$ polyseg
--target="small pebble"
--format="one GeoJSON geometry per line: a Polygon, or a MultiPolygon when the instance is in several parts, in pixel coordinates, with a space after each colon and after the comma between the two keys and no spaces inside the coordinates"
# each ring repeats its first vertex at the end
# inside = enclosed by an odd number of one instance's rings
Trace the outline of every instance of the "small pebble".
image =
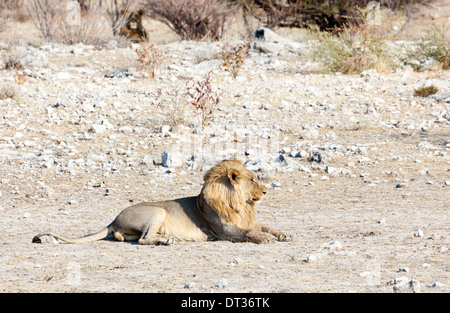
{"type": "Polygon", "coordinates": [[[228,285],[228,283],[226,279],[224,278],[221,279],[214,284],[214,287],[217,288],[223,288],[228,285]]]}
{"type": "Polygon", "coordinates": [[[194,282],[190,282],[184,285],[185,290],[186,289],[189,289],[195,286],[197,284],[194,282]]]}
{"type": "Polygon", "coordinates": [[[445,287],[445,284],[444,284],[440,282],[433,282],[429,287],[435,288],[438,287],[445,287]]]}
{"type": "Polygon", "coordinates": [[[311,255],[307,257],[304,259],[304,262],[309,263],[313,262],[317,260],[317,257],[315,255],[311,255]]]}

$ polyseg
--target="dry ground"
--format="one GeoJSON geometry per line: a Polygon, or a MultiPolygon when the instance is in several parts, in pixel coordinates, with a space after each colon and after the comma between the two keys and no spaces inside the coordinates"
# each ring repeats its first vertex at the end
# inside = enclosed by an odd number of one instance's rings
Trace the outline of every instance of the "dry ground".
{"type": "MultiPolygon", "coordinates": [[[[270,189],[257,208],[257,218],[275,229],[293,234],[293,242],[262,245],[229,242],[177,243],[168,247],[119,243],[107,240],[81,245],[59,244],[31,244],[32,236],[47,230],[75,237],[96,231],[108,224],[125,206],[142,201],[169,199],[198,194],[201,188],[203,167],[211,166],[216,159],[205,157],[192,170],[185,165],[168,173],[163,167],[138,161],[145,156],[160,163],[161,154],[178,138],[161,136],[159,129],[165,120],[165,113],[152,103],[152,93],[159,88],[178,88],[189,73],[166,69],[157,80],[139,77],[132,80],[109,80],[101,77],[111,69],[133,65],[133,50],[84,50],[78,55],[46,49],[48,64],[32,70],[45,78],[30,78],[19,90],[16,99],[0,100],[0,126],[0,292],[393,292],[392,280],[401,276],[420,282],[420,292],[450,292],[450,200],[449,117],[450,73],[441,71],[419,73],[403,70],[393,74],[358,76],[303,74],[295,71],[302,64],[294,57],[252,55],[237,80],[232,80],[226,72],[216,69],[213,82],[221,87],[223,100],[213,124],[218,130],[227,125],[267,127],[281,132],[281,147],[322,153],[324,159],[321,164],[283,154],[289,165],[273,165],[280,151],[270,151],[262,157],[273,168],[259,172],[270,189]],[[441,89],[436,98],[419,99],[412,96],[412,90],[429,81],[441,89]],[[90,132],[90,126],[106,118],[114,127],[101,134],[90,132]],[[283,60],[283,65],[258,65],[260,58],[283,60]],[[243,108],[248,101],[258,101],[268,107],[243,108]],[[213,285],[224,278],[229,285],[218,288],[213,285]],[[101,106],[86,103],[93,99],[106,101],[101,106]],[[424,236],[414,236],[419,228],[424,236]],[[84,91],[78,100],[74,94],[84,91]]],[[[166,65],[194,64],[196,49],[178,52],[171,45],[163,46],[167,54],[166,65]]],[[[245,156],[242,150],[238,157],[252,165],[258,156],[245,156]]],[[[2,82],[12,81],[11,71],[0,70],[2,82]]],[[[411,291],[407,284],[399,287],[399,291],[411,291]]]]}

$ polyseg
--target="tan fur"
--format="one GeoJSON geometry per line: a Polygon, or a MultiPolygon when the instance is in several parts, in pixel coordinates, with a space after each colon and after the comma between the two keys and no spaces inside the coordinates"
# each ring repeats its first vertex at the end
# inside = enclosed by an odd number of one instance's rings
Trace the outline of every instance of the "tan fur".
{"type": "MultiPolygon", "coordinates": [[[[143,42],[148,40],[148,36],[146,31],[142,23],[143,10],[138,10],[130,12],[130,17],[126,24],[122,27],[120,31],[120,35],[129,38],[133,42],[138,43],[143,42]]],[[[123,11],[120,13],[125,14],[129,12],[123,11]]]]}
{"type": "Polygon", "coordinates": [[[104,239],[112,234],[117,241],[137,241],[141,244],[162,244],[167,245],[176,241],[191,241],[226,240],[244,242],[264,243],[273,242],[275,238],[280,241],[287,241],[291,239],[289,236],[257,223],[255,216],[254,203],[262,198],[267,191],[258,181],[255,175],[246,169],[240,161],[229,160],[221,162],[209,170],[204,176],[204,185],[201,192],[198,196],[160,202],[142,203],[129,207],[122,211],[111,224],[100,231],[82,238],[74,239],[69,239],[53,233],[42,233],[34,237],[32,242],[41,242],[41,236],[51,236],[70,243],[80,243],[104,239]]]}

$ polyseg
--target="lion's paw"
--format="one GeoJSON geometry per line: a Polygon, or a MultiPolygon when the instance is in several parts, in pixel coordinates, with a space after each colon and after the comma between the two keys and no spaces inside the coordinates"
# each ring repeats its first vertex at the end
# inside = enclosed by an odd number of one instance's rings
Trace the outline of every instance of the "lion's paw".
{"type": "Polygon", "coordinates": [[[251,235],[247,237],[249,238],[249,240],[255,243],[260,244],[264,244],[273,243],[275,240],[273,236],[267,233],[257,232],[253,232],[249,234],[251,235]]]}
{"type": "Polygon", "coordinates": [[[173,237],[165,236],[160,236],[158,240],[157,245],[172,245],[174,243],[174,239],[173,237]]]}
{"type": "Polygon", "coordinates": [[[287,242],[292,241],[293,239],[292,235],[281,233],[281,234],[277,236],[278,241],[287,242]]]}

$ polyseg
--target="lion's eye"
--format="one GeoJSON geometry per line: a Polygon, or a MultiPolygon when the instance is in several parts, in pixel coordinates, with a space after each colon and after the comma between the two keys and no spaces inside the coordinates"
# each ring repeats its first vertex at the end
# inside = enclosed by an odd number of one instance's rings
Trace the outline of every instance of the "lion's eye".
{"type": "Polygon", "coordinates": [[[256,180],[254,179],[251,180],[252,183],[256,183],[256,180]]]}

